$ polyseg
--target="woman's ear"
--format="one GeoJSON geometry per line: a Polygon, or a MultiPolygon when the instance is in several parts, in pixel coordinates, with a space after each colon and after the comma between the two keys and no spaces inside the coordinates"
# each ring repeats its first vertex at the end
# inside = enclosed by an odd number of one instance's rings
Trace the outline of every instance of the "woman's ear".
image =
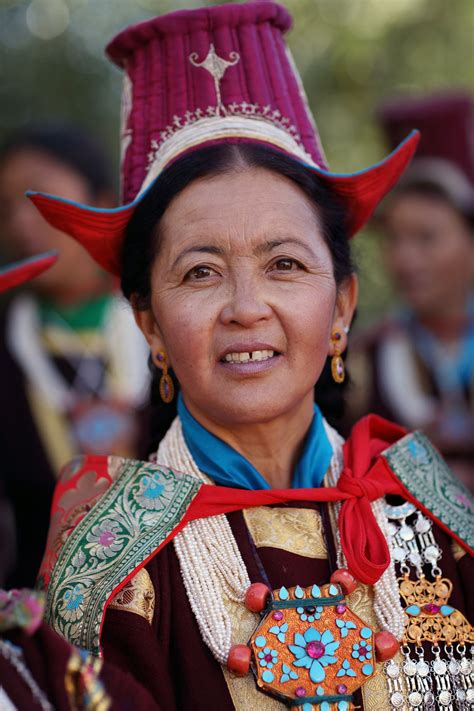
{"type": "Polygon", "coordinates": [[[146,309],[138,308],[133,299],[132,300],[132,308],[134,317],[138,327],[139,327],[148,343],[152,354],[162,351],[164,347],[162,336],[151,307],[146,309]]]}
{"type": "MultiPolygon", "coordinates": [[[[347,348],[347,337],[357,304],[358,296],[358,280],[356,275],[353,273],[343,281],[338,288],[332,331],[332,334],[336,332],[340,334],[339,346],[341,353],[347,348]]],[[[330,350],[329,354],[332,355],[331,350],[333,347],[333,341],[331,341],[330,350]]]]}

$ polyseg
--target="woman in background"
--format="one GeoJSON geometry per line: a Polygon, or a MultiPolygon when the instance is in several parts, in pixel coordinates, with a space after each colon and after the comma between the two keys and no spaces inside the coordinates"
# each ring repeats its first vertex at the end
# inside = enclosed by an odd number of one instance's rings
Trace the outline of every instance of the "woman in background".
{"type": "Polygon", "coordinates": [[[3,250],[16,258],[28,258],[39,252],[56,248],[61,253],[57,263],[32,283],[29,291],[14,297],[3,314],[0,325],[0,388],[2,395],[0,414],[0,441],[2,452],[1,482],[14,518],[15,537],[8,547],[13,559],[2,577],[8,586],[34,585],[45,544],[52,494],[58,472],[64,461],[79,453],[100,454],[112,451],[126,456],[145,455],[144,442],[140,443],[136,411],[147,401],[146,345],[136,328],[128,308],[114,296],[112,279],[78,246],[59,230],[52,228],[40,218],[23,193],[31,186],[72,199],[89,201],[99,208],[111,207],[113,198],[109,167],[103,151],[94,139],[75,127],[57,123],[32,125],[11,136],[0,150],[0,237],[3,250]]]}
{"type": "Polygon", "coordinates": [[[426,98],[394,101],[386,105],[380,113],[381,121],[393,147],[409,125],[420,126],[422,137],[416,158],[380,211],[378,223],[383,232],[383,257],[402,305],[380,324],[360,336],[351,355],[350,364],[354,385],[349,401],[353,421],[367,412],[376,412],[411,428],[419,428],[428,433],[464,483],[474,490],[474,154],[471,146],[474,124],[474,103],[468,95],[449,93],[426,98]]]}

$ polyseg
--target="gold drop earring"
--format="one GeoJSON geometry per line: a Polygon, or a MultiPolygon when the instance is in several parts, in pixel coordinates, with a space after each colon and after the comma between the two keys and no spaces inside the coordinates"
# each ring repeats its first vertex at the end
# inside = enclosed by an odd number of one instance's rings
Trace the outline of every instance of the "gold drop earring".
{"type": "Polygon", "coordinates": [[[163,402],[167,404],[171,403],[174,397],[174,386],[173,381],[168,372],[169,367],[167,355],[165,351],[159,351],[154,355],[153,359],[156,365],[162,372],[159,384],[160,395],[163,402]]]}
{"type": "Polygon", "coordinates": [[[345,366],[341,354],[342,350],[340,345],[341,335],[338,331],[334,331],[331,337],[331,340],[333,344],[333,355],[331,361],[331,371],[333,379],[336,383],[341,384],[345,379],[345,366]]]}

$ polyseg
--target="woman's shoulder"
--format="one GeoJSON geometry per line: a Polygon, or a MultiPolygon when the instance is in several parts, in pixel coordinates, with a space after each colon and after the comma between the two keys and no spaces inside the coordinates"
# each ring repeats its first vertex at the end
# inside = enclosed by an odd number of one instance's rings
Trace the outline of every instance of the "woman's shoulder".
{"type": "Polygon", "coordinates": [[[63,467],[60,473],[52,501],[50,525],[45,555],[40,569],[38,585],[44,589],[48,588],[52,572],[67,542],[73,533],[75,537],[82,535],[88,537],[94,529],[107,529],[108,535],[99,536],[105,558],[110,556],[117,546],[113,542],[120,529],[121,535],[126,535],[127,523],[137,525],[139,519],[145,527],[150,514],[158,521],[169,513],[170,505],[177,511],[185,510],[185,503],[193,498],[200,484],[192,477],[157,463],[114,456],[83,455],[75,458],[63,467]]]}
{"type": "Polygon", "coordinates": [[[94,457],[86,456],[75,460],[63,469],[53,501],[51,525],[45,558],[42,565],[40,585],[48,589],[46,618],[56,631],[78,646],[99,654],[99,633],[106,607],[115,596],[176,533],[202,483],[194,477],[154,463],[117,457],[94,457]]]}
{"type": "Polygon", "coordinates": [[[444,529],[448,531],[459,541],[463,541],[472,549],[474,545],[474,499],[471,493],[451,470],[441,454],[427,436],[419,430],[407,431],[395,424],[376,415],[368,415],[370,419],[377,422],[377,426],[372,428],[376,437],[381,430],[399,430],[401,436],[397,436],[390,445],[382,449],[380,453],[387,466],[399,481],[408,499],[414,500],[435,517],[444,529]]]}

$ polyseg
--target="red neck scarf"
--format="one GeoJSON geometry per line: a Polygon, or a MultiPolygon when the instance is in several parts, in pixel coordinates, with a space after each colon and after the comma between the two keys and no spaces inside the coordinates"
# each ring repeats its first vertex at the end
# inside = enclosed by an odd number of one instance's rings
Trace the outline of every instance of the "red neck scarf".
{"type": "MultiPolygon", "coordinates": [[[[376,415],[369,415],[356,424],[344,446],[344,467],[336,487],[308,489],[269,490],[253,491],[208,485],[202,486],[174,535],[192,520],[252,507],[298,501],[342,502],[338,523],[341,545],[351,573],[362,583],[373,584],[379,579],[390,563],[390,554],[386,540],[374,516],[370,503],[388,494],[399,494],[423,509],[397,478],[381,453],[405,435],[407,430],[376,415]]],[[[424,510],[427,515],[433,518],[431,512],[424,510]]]]}

